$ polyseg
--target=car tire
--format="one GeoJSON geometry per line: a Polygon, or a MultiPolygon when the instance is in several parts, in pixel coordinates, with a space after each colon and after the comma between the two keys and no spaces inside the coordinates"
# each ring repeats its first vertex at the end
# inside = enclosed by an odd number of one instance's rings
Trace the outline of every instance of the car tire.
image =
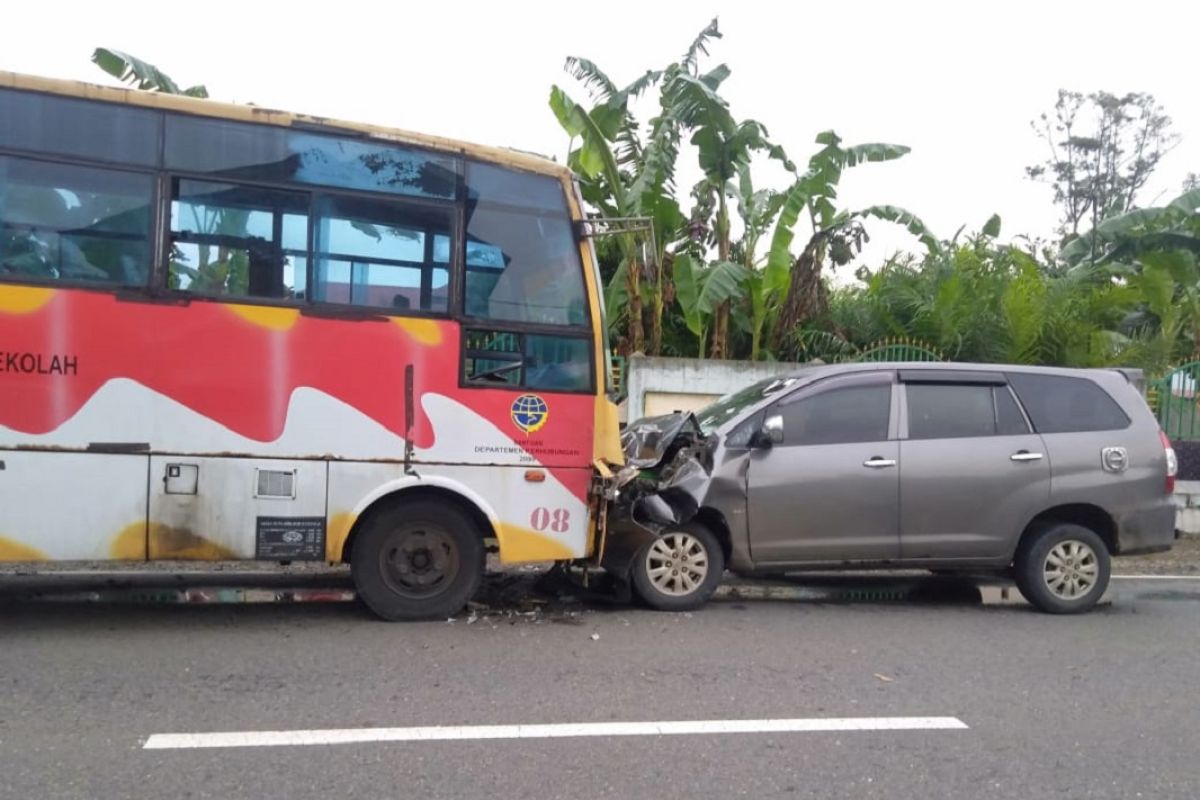
{"type": "Polygon", "coordinates": [[[1091,529],[1071,523],[1053,523],[1031,530],[1019,547],[1014,562],[1015,578],[1021,594],[1040,611],[1056,614],[1085,613],[1097,604],[1107,589],[1111,572],[1111,557],[1102,539],[1091,529]]]}
{"type": "Polygon", "coordinates": [[[700,607],[712,596],[722,579],[725,563],[724,554],[718,538],[705,526],[697,522],[690,522],[684,525],[669,528],[640,551],[633,562],[632,583],[637,596],[652,609],[667,611],[685,611],[700,607]]]}
{"type": "Polygon", "coordinates": [[[370,610],[381,618],[390,621],[446,618],[461,610],[478,589],[483,574],[485,554],[481,533],[468,515],[446,502],[423,499],[396,504],[371,514],[353,543],[351,558],[351,572],[358,595],[370,610]]]}

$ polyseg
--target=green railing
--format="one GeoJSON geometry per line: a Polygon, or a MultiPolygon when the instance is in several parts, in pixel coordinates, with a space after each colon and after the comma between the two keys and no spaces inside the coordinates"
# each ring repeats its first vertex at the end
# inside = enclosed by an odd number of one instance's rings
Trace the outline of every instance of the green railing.
{"type": "Polygon", "coordinates": [[[611,384],[617,398],[624,398],[626,395],[626,369],[627,365],[626,358],[620,355],[613,355],[611,361],[611,384]]]}
{"type": "Polygon", "coordinates": [[[1162,377],[1147,383],[1146,400],[1155,413],[1164,432],[1173,440],[1200,440],[1200,360],[1175,368],[1162,377]]]}
{"type": "Polygon", "coordinates": [[[846,360],[857,362],[939,362],[944,360],[943,356],[932,348],[914,340],[902,338],[881,340],[846,360]]]}

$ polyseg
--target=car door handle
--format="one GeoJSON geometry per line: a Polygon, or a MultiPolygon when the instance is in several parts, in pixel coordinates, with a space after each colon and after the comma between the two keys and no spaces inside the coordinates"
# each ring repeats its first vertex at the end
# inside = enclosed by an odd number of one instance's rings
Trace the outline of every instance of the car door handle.
{"type": "Polygon", "coordinates": [[[1044,457],[1042,453],[1035,453],[1024,450],[1021,450],[1011,455],[1010,460],[1018,462],[1036,461],[1040,460],[1044,457]]]}
{"type": "Polygon", "coordinates": [[[896,460],[892,459],[886,459],[879,457],[873,457],[863,462],[863,466],[866,467],[876,469],[892,467],[896,466],[896,460]]]}

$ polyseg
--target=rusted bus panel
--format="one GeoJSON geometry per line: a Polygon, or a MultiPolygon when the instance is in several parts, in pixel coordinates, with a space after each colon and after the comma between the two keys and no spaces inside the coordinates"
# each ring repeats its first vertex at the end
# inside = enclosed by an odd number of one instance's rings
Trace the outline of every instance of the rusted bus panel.
{"type": "MultiPolygon", "coordinates": [[[[264,459],[181,458],[173,456],[155,456],[150,459],[150,488],[148,555],[150,559],[199,560],[253,559],[262,554],[262,519],[319,519],[324,529],[327,468],[325,462],[264,459]],[[275,486],[268,485],[278,475],[275,486]]],[[[315,559],[321,559],[324,547],[320,547],[315,559]]]]}

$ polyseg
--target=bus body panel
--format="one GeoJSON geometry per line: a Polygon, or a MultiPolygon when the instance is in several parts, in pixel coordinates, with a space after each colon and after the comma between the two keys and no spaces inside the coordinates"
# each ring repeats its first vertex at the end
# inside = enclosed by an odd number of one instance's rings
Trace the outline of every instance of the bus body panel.
{"type": "Polygon", "coordinates": [[[406,473],[406,365],[414,371],[411,471],[471,487],[498,531],[503,561],[578,558],[588,553],[587,510],[595,403],[593,395],[458,386],[458,329],[449,321],[386,318],[355,321],[302,315],[298,311],[233,304],[128,302],[108,293],[1,285],[0,339],[15,367],[1,373],[0,448],[10,462],[0,479],[32,500],[0,510],[0,536],[14,544],[0,551],[0,559],[19,560],[43,551],[52,559],[144,558],[207,559],[271,557],[261,546],[260,519],[296,518],[302,534],[312,536],[314,517],[324,520],[325,551],[338,558],[337,536],[347,515],[361,514],[367,496],[381,496],[406,473]],[[294,498],[255,497],[262,471],[294,474],[294,498]],[[167,491],[171,467],[196,475],[196,487],[167,491]],[[513,404],[532,395],[543,404],[541,417],[518,417],[513,404]],[[117,448],[142,449],[147,455],[114,455],[98,451],[117,448]],[[545,471],[544,483],[526,481],[525,469],[545,471]],[[76,508],[91,524],[75,525],[67,508],[76,508]],[[131,526],[145,529],[139,544],[131,526]],[[31,467],[28,452],[43,456],[31,467]]]}
{"type": "Polygon", "coordinates": [[[54,560],[142,560],[146,559],[147,472],[149,459],[144,455],[0,450],[0,562],[54,560]]]}
{"type": "Polygon", "coordinates": [[[406,471],[403,464],[351,462],[331,462],[329,466],[329,508],[327,558],[331,561],[341,560],[345,542],[358,518],[375,503],[393,494],[427,486],[451,492],[476,506],[490,522],[499,545],[501,560],[507,563],[581,558],[589,554],[589,519],[586,493],[593,474],[589,468],[562,469],[551,474],[544,470],[513,466],[482,469],[471,466],[438,465],[406,471]],[[543,479],[534,481],[528,472],[543,479]]]}
{"type": "Polygon", "coordinates": [[[341,559],[353,525],[372,504],[422,485],[452,492],[480,509],[508,562],[577,558],[593,553],[590,494],[596,461],[621,462],[615,406],[605,395],[608,373],[600,280],[591,246],[575,227],[584,216],[569,170],[546,160],[396,131],[197,100],[0,73],[0,95],[25,110],[0,124],[0,561],[142,559],[341,559]],[[226,122],[265,147],[229,156],[206,133],[181,150],[176,137],[205,117],[226,122]],[[224,162],[190,168],[170,159],[193,148],[224,162]],[[373,154],[384,152],[396,171],[379,180],[373,154]],[[235,288],[235,256],[250,276],[235,288]],[[517,356],[521,372],[493,371],[517,356]],[[300,148],[280,156],[280,136],[300,148]],[[568,277],[575,268],[582,272],[577,293],[568,277]],[[404,166],[424,165],[415,180],[404,166]],[[395,152],[388,143],[423,149],[395,152]],[[307,242],[291,228],[307,225],[307,242]]]}

